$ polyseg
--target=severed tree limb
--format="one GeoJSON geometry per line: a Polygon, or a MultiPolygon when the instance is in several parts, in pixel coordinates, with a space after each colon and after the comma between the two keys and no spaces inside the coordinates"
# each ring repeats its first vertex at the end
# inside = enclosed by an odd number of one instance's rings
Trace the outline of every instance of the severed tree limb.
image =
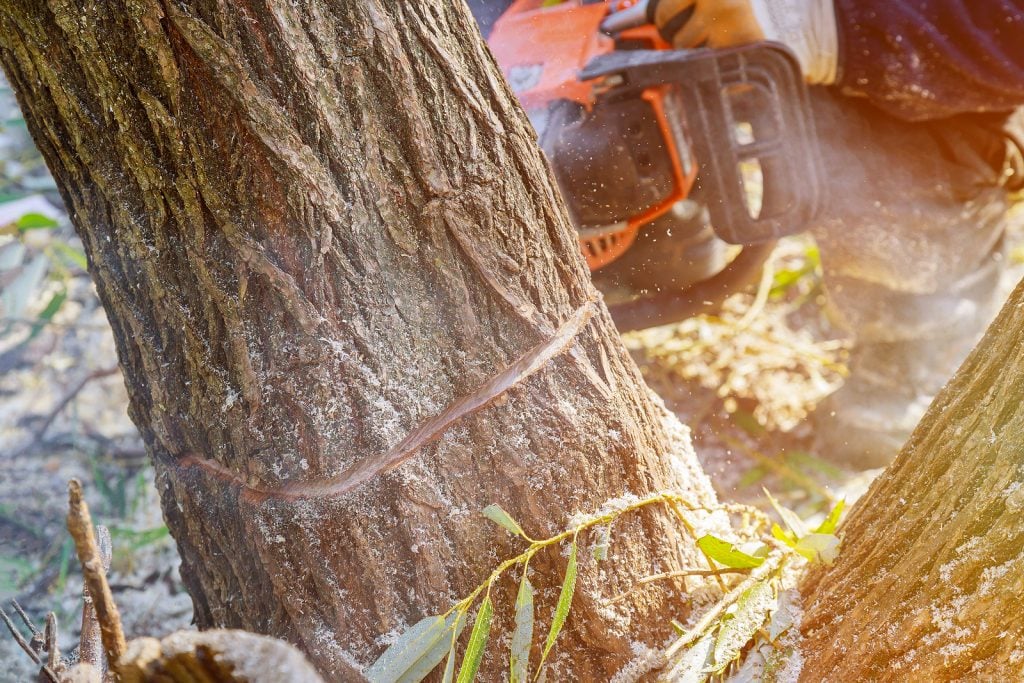
{"type": "Polygon", "coordinates": [[[75,543],[77,553],[99,625],[105,653],[109,662],[117,662],[126,649],[126,643],[121,624],[120,616],[111,593],[103,563],[94,532],[88,508],[82,496],[81,484],[76,480],[69,482],[69,510],[67,521],[69,531],[75,543]]]}
{"type": "MultiPolygon", "coordinates": [[[[80,639],[80,661],[90,664],[102,673],[106,672],[108,663],[105,656],[100,625],[88,585],[83,585],[83,596],[82,625],[80,639]]],[[[96,534],[98,549],[104,572],[109,571],[112,554],[112,542],[109,532],[105,526],[99,524],[96,528],[96,534]]]]}

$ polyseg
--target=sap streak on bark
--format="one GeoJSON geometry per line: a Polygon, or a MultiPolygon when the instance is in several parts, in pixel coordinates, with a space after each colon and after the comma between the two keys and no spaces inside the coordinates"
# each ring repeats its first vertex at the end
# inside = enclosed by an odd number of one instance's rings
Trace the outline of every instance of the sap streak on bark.
{"type": "MultiPolygon", "coordinates": [[[[201,626],[239,627],[288,638],[301,646],[328,677],[343,678],[381,652],[380,635],[448,607],[515,545],[476,511],[498,501],[535,536],[553,531],[574,511],[594,509],[608,497],[680,487],[702,504],[713,498],[680,429],[645,388],[601,304],[566,349],[493,402],[455,421],[403,465],[336,499],[248,501],[235,484],[180,465],[193,453],[254,488],[278,490],[296,482],[325,482],[388,450],[544,342],[595,297],[563,206],[525,118],[504,84],[463,3],[300,0],[128,0],[124,3],[12,0],[0,4],[0,58],[86,246],[93,276],[114,329],[135,420],[156,463],[166,519],[182,551],[184,576],[201,626]]],[[[673,586],[655,586],[613,609],[599,609],[599,599],[621,593],[639,576],[696,561],[665,515],[653,512],[616,524],[615,562],[603,565],[604,579],[586,562],[556,667],[574,659],[577,677],[598,681],[629,657],[630,639],[658,640],[661,626],[686,609],[673,586]]],[[[558,585],[563,559],[536,557],[534,585],[558,585]]],[[[538,614],[550,614],[550,596],[538,589],[538,614]]],[[[497,618],[513,599],[501,591],[497,618]]]]}

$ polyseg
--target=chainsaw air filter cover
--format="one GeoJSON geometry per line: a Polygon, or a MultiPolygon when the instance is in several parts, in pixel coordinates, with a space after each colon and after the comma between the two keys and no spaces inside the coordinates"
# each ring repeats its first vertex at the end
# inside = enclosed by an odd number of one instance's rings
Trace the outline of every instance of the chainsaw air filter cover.
{"type": "MultiPolygon", "coordinates": [[[[758,244],[807,229],[823,208],[825,184],[819,148],[806,90],[796,59],[786,47],[776,43],[760,43],[748,46],[717,50],[641,50],[619,51],[597,57],[588,64],[579,77],[603,83],[603,93],[594,110],[604,101],[639,100],[644,92],[654,88],[667,88],[671,99],[680,99],[699,168],[697,178],[716,233],[723,239],[734,244],[758,244]]],[[[676,140],[676,148],[688,147],[688,140],[676,140]]]]}

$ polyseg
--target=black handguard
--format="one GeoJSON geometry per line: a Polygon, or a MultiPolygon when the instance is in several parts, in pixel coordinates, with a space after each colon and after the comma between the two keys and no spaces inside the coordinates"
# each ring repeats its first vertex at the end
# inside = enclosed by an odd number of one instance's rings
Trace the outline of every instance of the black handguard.
{"type": "MultiPolygon", "coordinates": [[[[824,207],[826,187],[819,146],[805,85],[796,59],[785,45],[765,42],[735,48],[655,51],[641,50],[618,51],[593,59],[580,74],[580,79],[604,79],[608,96],[631,96],[653,86],[670,86],[668,96],[681,98],[687,127],[673,126],[673,135],[690,135],[699,166],[698,181],[716,233],[725,241],[736,244],[759,244],[806,230],[824,207]],[[756,176],[760,168],[762,194],[758,200],[756,176]]],[[[686,140],[676,140],[677,149],[686,149],[686,140]]]]}

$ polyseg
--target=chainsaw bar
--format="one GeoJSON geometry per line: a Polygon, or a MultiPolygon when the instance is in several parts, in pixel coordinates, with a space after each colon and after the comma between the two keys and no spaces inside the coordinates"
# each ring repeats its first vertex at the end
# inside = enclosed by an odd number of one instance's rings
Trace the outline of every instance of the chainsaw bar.
{"type": "MultiPolygon", "coordinates": [[[[579,75],[582,80],[600,79],[602,96],[615,97],[637,95],[653,88],[666,88],[667,96],[680,98],[686,115],[686,133],[681,126],[672,126],[673,135],[689,135],[699,165],[698,180],[716,235],[733,244],[759,244],[806,230],[824,207],[826,186],[819,145],[805,85],[795,56],[782,44],[765,42],[747,46],[724,49],[618,51],[594,58],[579,75]]],[[[685,148],[687,140],[675,140],[677,148],[685,148]]]]}

